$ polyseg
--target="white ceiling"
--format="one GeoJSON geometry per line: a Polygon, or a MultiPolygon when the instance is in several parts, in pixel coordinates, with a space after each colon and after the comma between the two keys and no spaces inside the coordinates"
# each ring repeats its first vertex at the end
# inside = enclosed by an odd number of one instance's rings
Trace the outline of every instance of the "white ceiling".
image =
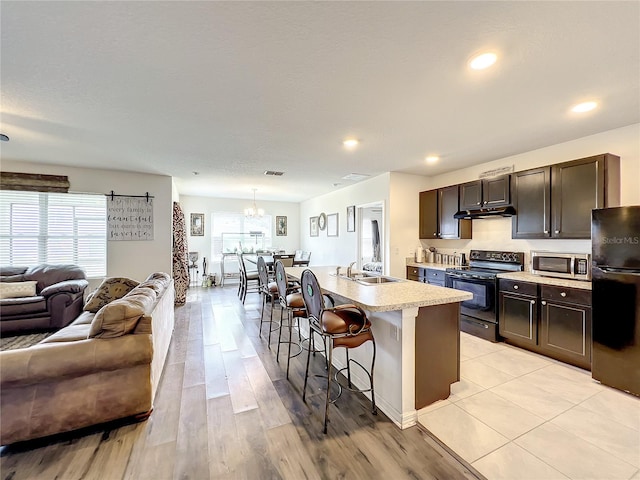
{"type": "Polygon", "coordinates": [[[255,187],[258,200],[300,201],[354,183],[341,178],[353,172],[375,176],[388,170],[433,175],[640,122],[640,1],[497,2],[29,2],[1,0],[1,131],[12,139],[0,145],[2,159],[147,172],[174,176],[181,194],[251,199],[255,187]],[[472,54],[489,49],[499,53],[498,64],[485,72],[472,72],[465,65],[472,54]],[[599,109],[581,116],[568,112],[573,103],[589,99],[600,101],[599,109]],[[349,135],[362,139],[357,151],[346,151],[340,142],[349,135]],[[434,152],[442,157],[436,166],[427,166],[423,159],[434,152]],[[265,169],[285,171],[283,177],[265,177],[265,169]]]}

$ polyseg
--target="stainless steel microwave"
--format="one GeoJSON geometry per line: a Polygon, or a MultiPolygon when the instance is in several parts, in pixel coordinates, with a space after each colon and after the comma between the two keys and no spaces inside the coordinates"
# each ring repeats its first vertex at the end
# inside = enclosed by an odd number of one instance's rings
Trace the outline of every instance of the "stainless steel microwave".
{"type": "Polygon", "coordinates": [[[588,253],[560,253],[544,251],[531,251],[531,273],[539,275],[580,280],[591,280],[591,255],[588,253]]]}

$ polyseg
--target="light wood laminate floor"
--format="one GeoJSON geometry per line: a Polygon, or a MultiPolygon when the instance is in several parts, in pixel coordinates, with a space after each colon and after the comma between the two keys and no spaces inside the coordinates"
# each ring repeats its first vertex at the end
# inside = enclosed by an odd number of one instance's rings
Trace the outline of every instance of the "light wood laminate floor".
{"type": "MultiPolygon", "coordinates": [[[[322,434],[324,380],[312,377],[306,405],[301,399],[305,355],[292,358],[289,381],[285,379],[286,357],[281,351],[281,363],[276,362],[274,336],[270,350],[265,339],[258,335],[260,304],[257,294],[249,294],[244,307],[237,299],[235,285],[222,288],[190,288],[187,305],[176,309],[176,326],[152,416],[145,423],[115,424],[36,441],[2,447],[0,451],[0,472],[4,480],[37,479],[205,479],[209,478],[256,479],[348,478],[353,479],[474,479],[483,477],[447,450],[419,426],[400,431],[384,414],[372,415],[369,402],[361,395],[346,392],[331,408],[328,435],[322,434]]],[[[317,356],[311,360],[314,373],[321,375],[324,371],[322,356],[317,356]]]]}

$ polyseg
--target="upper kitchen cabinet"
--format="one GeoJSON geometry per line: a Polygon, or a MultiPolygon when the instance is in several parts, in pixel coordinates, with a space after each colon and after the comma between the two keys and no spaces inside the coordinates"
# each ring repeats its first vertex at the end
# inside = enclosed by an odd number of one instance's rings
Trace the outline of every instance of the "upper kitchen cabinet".
{"type": "Polygon", "coordinates": [[[580,238],[589,239],[591,235],[591,210],[619,205],[620,194],[619,157],[609,154],[603,154],[552,166],[551,177],[552,234],[553,238],[580,238]]]}
{"type": "Polygon", "coordinates": [[[458,220],[453,217],[458,210],[458,185],[428,191],[421,192],[419,198],[419,229],[420,239],[471,239],[471,220],[458,220]]]}
{"type": "Polygon", "coordinates": [[[504,176],[464,183],[460,185],[460,210],[472,210],[510,205],[511,201],[510,194],[510,175],[502,175],[504,176]]]}
{"type": "Polygon", "coordinates": [[[620,189],[619,166],[619,157],[608,153],[545,167],[514,173],[513,200],[516,213],[512,220],[512,238],[546,238],[589,239],[591,231],[591,209],[619,206],[620,189]]]}
{"type": "Polygon", "coordinates": [[[549,238],[551,227],[550,203],[551,193],[551,167],[543,167],[524,171],[513,174],[513,203],[516,213],[512,218],[512,238],[549,238]]]}

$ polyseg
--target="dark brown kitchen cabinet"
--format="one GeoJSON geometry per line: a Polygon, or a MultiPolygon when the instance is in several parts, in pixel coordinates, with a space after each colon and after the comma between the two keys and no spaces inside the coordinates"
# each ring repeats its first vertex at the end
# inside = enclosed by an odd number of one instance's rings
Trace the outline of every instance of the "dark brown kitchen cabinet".
{"type": "Polygon", "coordinates": [[[422,192],[420,192],[419,199],[419,231],[420,239],[471,239],[471,220],[458,220],[453,217],[458,210],[458,185],[422,192]]]}
{"type": "Polygon", "coordinates": [[[540,294],[541,302],[540,327],[539,345],[544,353],[557,359],[590,370],[591,362],[591,291],[561,287],[542,285],[540,294]]]}
{"type": "Polygon", "coordinates": [[[611,154],[602,154],[594,156],[521,172],[513,174],[513,204],[517,214],[512,219],[512,238],[553,238],[590,239],[591,210],[619,205],[620,192],[619,157],[611,154]]]}
{"type": "Polygon", "coordinates": [[[499,279],[499,331],[500,335],[515,345],[527,348],[535,348],[538,341],[538,301],[537,284],[532,283],[499,279]]]}
{"type": "Polygon", "coordinates": [[[513,185],[512,194],[513,206],[516,211],[516,215],[512,217],[512,238],[549,238],[551,227],[551,167],[544,167],[513,173],[513,185]]]}
{"type": "Polygon", "coordinates": [[[590,238],[591,230],[591,210],[619,205],[619,157],[607,154],[577,160],[552,166],[551,181],[552,223],[552,237],[557,238],[590,238]]]}
{"type": "Polygon", "coordinates": [[[589,370],[591,366],[591,290],[562,287],[503,279],[499,279],[499,333],[507,343],[589,370]]]}
{"type": "Polygon", "coordinates": [[[406,266],[406,279],[425,283],[425,268],[410,266],[406,266]]]}
{"type": "Polygon", "coordinates": [[[427,268],[425,271],[424,281],[428,284],[445,287],[445,276],[446,272],[444,270],[440,270],[431,268],[427,268]]]}
{"type": "Polygon", "coordinates": [[[510,205],[511,201],[510,194],[510,175],[502,175],[504,176],[464,183],[460,185],[460,210],[472,210],[480,208],[489,208],[510,205]]]}

